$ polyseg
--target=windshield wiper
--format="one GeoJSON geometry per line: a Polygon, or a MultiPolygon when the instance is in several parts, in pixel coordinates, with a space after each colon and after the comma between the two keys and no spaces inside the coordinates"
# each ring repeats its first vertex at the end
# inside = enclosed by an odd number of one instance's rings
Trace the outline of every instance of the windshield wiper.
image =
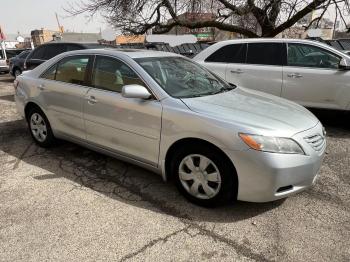
{"type": "Polygon", "coordinates": [[[209,94],[213,95],[216,94],[225,92],[230,91],[236,88],[236,87],[234,84],[233,86],[229,86],[220,88],[218,91],[210,92],[209,94]]]}

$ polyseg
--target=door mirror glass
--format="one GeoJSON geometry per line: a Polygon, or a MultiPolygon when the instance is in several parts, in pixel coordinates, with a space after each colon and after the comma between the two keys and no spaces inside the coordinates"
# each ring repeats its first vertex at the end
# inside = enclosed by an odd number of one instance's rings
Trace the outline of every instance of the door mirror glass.
{"type": "Polygon", "coordinates": [[[136,98],[145,99],[149,99],[151,96],[150,92],[143,86],[135,84],[130,84],[132,85],[127,85],[123,86],[122,91],[122,96],[126,98],[136,98]]]}
{"type": "Polygon", "coordinates": [[[339,63],[339,69],[346,70],[350,70],[350,65],[348,60],[344,58],[342,58],[339,63]]]}

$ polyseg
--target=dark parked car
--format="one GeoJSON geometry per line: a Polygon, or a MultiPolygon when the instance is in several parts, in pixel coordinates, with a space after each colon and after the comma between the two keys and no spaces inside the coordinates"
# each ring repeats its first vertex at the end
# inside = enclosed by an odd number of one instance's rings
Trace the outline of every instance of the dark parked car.
{"type": "Polygon", "coordinates": [[[4,49],[0,47],[0,73],[3,72],[8,73],[9,71],[9,59],[10,59],[18,55],[26,49],[8,48],[4,49]]]}
{"type": "Polygon", "coordinates": [[[25,50],[16,56],[9,59],[9,71],[12,76],[16,77],[22,73],[25,60],[28,55],[31,51],[32,50],[25,50]]]}
{"type": "Polygon", "coordinates": [[[96,43],[81,43],[59,42],[51,42],[39,46],[32,51],[28,56],[24,64],[24,70],[29,70],[33,69],[44,62],[54,57],[59,54],[66,52],[75,50],[88,49],[94,49],[99,48],[110,47],[96,43]]]}

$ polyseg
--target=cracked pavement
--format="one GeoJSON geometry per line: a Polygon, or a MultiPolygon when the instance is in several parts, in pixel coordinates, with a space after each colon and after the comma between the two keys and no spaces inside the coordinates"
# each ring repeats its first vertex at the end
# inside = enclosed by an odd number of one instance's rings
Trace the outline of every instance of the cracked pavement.
{"type": "Polygon", "coordinates": [[[163,183],[161,177],[143,169],[67,142],[61,142],[56,148],[42,149],[33,143],[24,121],[17,115],[13,95],[12,78],[0,74],[0,261],[167,261],[198,261],[202,260],[223,261],[349,261],[350,249],[350,115],[339,112],[314,111],[326,127],[328,139],[327,155],[319,173],[319,178],[315,186],[307,191],[282,201],[261,204],[241,202],[213,209],[198,207],[186,201],[171,183],[163,183]]]}

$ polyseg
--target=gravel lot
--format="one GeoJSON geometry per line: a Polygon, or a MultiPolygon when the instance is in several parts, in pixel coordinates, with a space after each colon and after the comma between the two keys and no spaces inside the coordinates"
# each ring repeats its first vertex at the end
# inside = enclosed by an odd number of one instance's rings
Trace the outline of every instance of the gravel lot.
{"type": "Polygon", "coordinates": [[[338,112],[314,112],[327,128],[328,144],[327,154],[316,185],[312,189],[282,201],[260,204],[240,202],[214,209],[206,209],[192,205],[179,195],[173,185],[163,183],[160,177],[147,171],[64,141],[55,148],[46,150],[38,147],[32,142],[24,121],[17,115],[13,97],[12,78],[1,74],[0,82],[0,261],[94,261],[99,260],[128,261],[198,261],[202,260],[229,261],[349,261],[350,255],[350,115],[338,112]]]}

